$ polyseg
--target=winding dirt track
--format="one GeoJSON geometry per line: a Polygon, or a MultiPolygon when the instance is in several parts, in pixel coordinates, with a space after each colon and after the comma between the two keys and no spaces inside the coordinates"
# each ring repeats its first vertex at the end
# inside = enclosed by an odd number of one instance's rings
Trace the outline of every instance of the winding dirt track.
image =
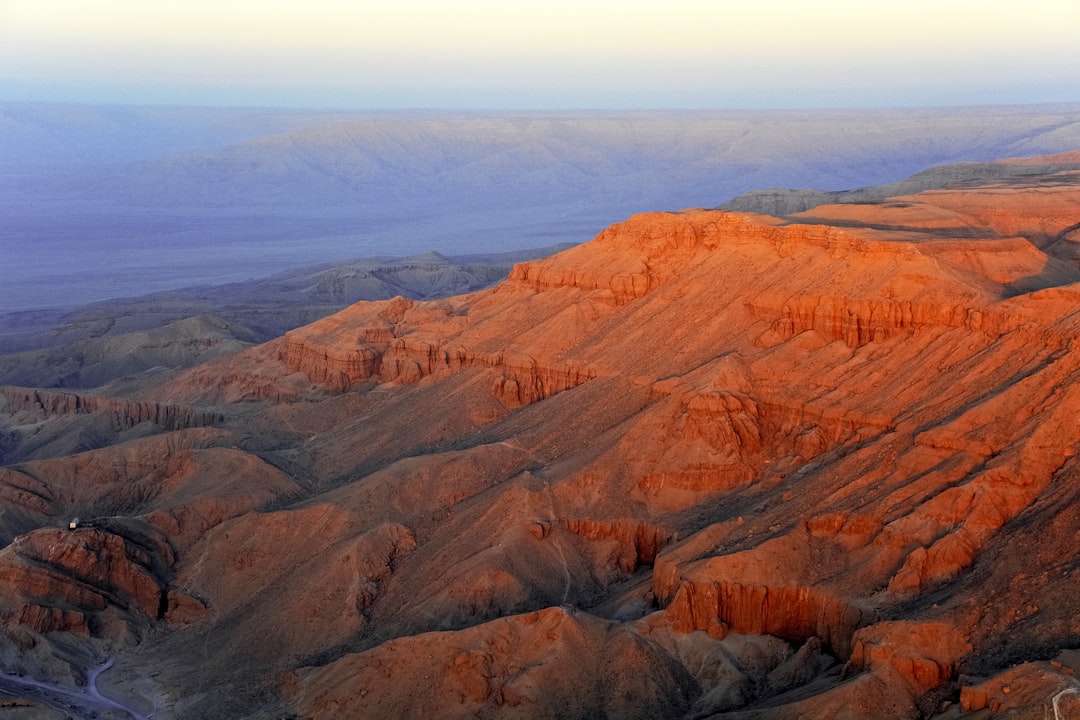
{"type": "Polygon", "coordinates": [[[98,677],[114,665],[111,658],[104,663],[88,671],[86,688],[72,689],[55,684],[10,674],[0,674],[0,694],[7,694],[13,696],[22,696],[66,713],[74,712],[86,717],[97,717],[104,712],[118,711],[134,720],[151,720],[151,716],[145,715],[135,709],[102,694],[97,684],[98,677]]]}

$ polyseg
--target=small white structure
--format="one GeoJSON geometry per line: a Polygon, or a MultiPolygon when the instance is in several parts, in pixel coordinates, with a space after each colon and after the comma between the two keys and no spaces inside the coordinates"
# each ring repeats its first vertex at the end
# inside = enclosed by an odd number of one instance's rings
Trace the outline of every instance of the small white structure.
{"type": "Polygon", "coordinates": [[[69,523],[69,529],[73,530],[78,528],[80,522],[78,517],[73,517],[69,523]]]}

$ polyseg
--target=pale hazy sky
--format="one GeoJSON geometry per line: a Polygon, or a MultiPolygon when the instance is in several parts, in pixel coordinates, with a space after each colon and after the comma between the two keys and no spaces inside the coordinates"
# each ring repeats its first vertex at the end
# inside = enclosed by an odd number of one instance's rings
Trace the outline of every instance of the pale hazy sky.
{"type": "Polygon", "coordinates": [[[0,0],[0,100],[382,108],[696,108],[954,105],[1080,101],[1080,0],[817,0],[690,0],[594,2],[587,0],[516,1],[512,0],[259,0],[0,0]]]}

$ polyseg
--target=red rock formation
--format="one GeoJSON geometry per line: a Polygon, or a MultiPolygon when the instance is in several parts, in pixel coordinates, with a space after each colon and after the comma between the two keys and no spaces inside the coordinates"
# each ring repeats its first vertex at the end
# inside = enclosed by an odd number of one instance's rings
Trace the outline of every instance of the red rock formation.
{"type": "Polygon", "coordinates": [[[172,558],[152,555],[151,550],[117,534],[98,529],[85,528],[74,530],[38,530],[19,537],[0,554],[0,619],[17,638],[19,625],[39,633],[69,632],[86,637],[117,637],[116,616],[108,613],[108,608],[119,608],[123,622],[138,628],[162,616],[165,601],[165,581],[154,567],[166,568],[172,558]]]}
{"type": "Polygon", "coordinates": [[[958,664],[972,649],[961,631],[945,623],[884,622],[863,628],[855,633],[852,652],[847,667],[849,671],[873,670],[879,665],[888,664],[910,683],[916,694],[940,687],[956,676],[958,664]]]}
{"type": "Polygon", "coordinates": [[[344,391],[357,384],[371,381],[410,384],[432,375],[446,375],[470,366],[488,367],[499,371],[492,383],[492,393],[511,408],[526,405],[585,382],[596,375],[593,371],[577,362],[565,362],[552,365],[541,364],[532,356],[476,352],[466,349],[467,338],[439,339],[407,336],[412,304],[402,297],[387,302],[356,306],[310,326],[287,333],[281,357],[290,370],[302,373],[315,382],[333,391],[344,391]],[[388,326],[376,328],[365,327],[354,335],[351,324],[370,320],[387,322],[388,326]],[[348,341],[337,328],[348,322],[345,334],[356,339],[348,341]],[[399,318],[395,324],[389,324],[387,317],[399,318]],[[360,310],[364,311],[363,320],[355,316],[360,310]]]}
{"type": "MultiPolygon", "coordinates": [[[[229,682],[238,707],[224,711],[200,691],[187,694],[178,714],[250,714],[274,704],[259,693],[287,673],[281,710],[302,715],[653,716],[742,712],[748,717],[920,717],[952,705],[1043,711],[1035,696],[969,677],[995,678],[1017,661],[1046,658],[1078,642],[1074,548],[1080,522],[1076,491],[1080,473],[1080,269],[1069,263],[1077,189],[1069,177],[1039,177],[986,193],[968,187],[855,206],[827,206],[790,219],[699,210],[635,216],[564,254],[518,266],[506,282],[488,291],[427,303],[401,300],[356,305],[274,342],[198,368],[144,398],[179,407],[221,402],[227,429],[192,429],[72,458],[22,464],[0,474],[0,491],[13,507],[5,522],[33,525],[88,504],[100,515],[132,515],[176,553],[167,582],[156,585],[162,633],[139,652],[171,687],[203,690],[229,682]]],[[[109,569],[94,581],[115,589],[53,605],[10,594],[6,626],[83,632],[124,598],[150,597],[134,575],[109,569]]],[[[58,580],[23,557],[10,571],[37,594],[58,580]]],[[[1033,685],[1048,688],[1055,669],[1033,685]]]]}
{"type": "Polygon", "coordinates": [[[667,618],[675,632],[709,631],[710,635],[722,634],[729,630],[745,634],[767,634],[793,641],[804,641],[812,637],[819,638],[834,655],[845,659],[851,650],[852,636],[856,629],[870,621],[873,615],[842,600],[808,587],[794,587],[751,585],[723,581],[704,584],[684,580],[666,610],[667,618]]]}
{"type": "Polygon", "coordinates": [[[252,455],[231,448],[213,447],[229,438],[224,431],[208,428],[197,428],[149,437],[64,458],[33,461],[11,468],[0,469],[0,493],[13,502],[8,511],[19,509],[36,519],[36,526],[64,524],[73,516],[88,518],[122,513],[135,514],[147,513],[148,520],[163,529],[177,546],[186,547],[194,537],[227,518],[247,512],[282,495],[294,493],[298,486],[281,472],[252,455]]]}
{"type": "Polygon", "coordinates": [[[990,678],[979,681],[966,677],[969,683],[961,686],[959,706],[965,712],[988,710],[993,713],[1024,713],[1034,706],[1046,708],[1046,714],[1058,718],[1069,718],[1080,709],[1080,685],[1072,668],[1056,660],[1023,663],[1012,667],[990,678]]]}
{"type": "Polygon", "coordinates": [[[645,523],[639,523],[631,520],[603,521],[587,519],[564,519],[563,524],[571,533],[593,540],[614,540],[617,548],[612,558],[617,567],[625,573],[633,573],[639,566],[652,564],[660,550],[674,539],[675,533],[668,529],[645,523]]]}
{"type": "Polygon", "coordinates": [[[9,412],[27,412],[42,417],[70,414],[102,413],[111,415],[118,429],[128,428],[143,422],[151,422],[168,431],[212,425],[222,421],[221,413],[199,411],[193,408],[154,402],[129,401],[120,399],[73,393],[61,393],[9,386],[0,386],[0,409],[5,409],[9,412]]]}
{"type": "Polygon", "coordinates": [[[58,576],[69,576],[76,584],[89,585],[99,595],[116,598],[121,603],[129,602],[146,616],[156,617],[161,601],[161,584],[151,569],[151,558],[144,550],[127,542],[121,536],[94,529],[75,530],[40,530],[18,538],[13,546],[16,555],[30,562],[47,566],[58,576]]]}

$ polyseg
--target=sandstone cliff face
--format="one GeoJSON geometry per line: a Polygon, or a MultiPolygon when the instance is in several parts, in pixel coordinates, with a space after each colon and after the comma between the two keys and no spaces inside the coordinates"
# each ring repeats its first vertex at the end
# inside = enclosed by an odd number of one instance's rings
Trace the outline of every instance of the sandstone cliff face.
{"type": "Polygon", "coordinates": [[[564,519],[563,523],[570,532],[597,542],[613,541],[616,547],[611,560],[623,573],[632,573],[640,566],[653,564],[661,549],[675,539],[675,533],[668,529],[650,524],[624,520],[610,521],[599,521],[587,519],[564,519]]]}
{"type": "Polygon", "coordinates": [[[707,211],[639,215],[549,260],[520,264],[507,281],[488,291],[427,303],[399,299],[358,304],[274,342],[195,369],[142,398],[177,408],[221,404],[219,428],[193,427],[69,457],[0,469],[4,532],[37,549],[28,556],[6,548],[5,625],[19,642],[98,642],[101,625],[125,603],[126,628],[158,627],[129,665],[160,668],[159,683],[186,689],[225,688],[234,705],[224,708],[200,691],[184,695],[176,714],[340,716],[629,717],[952,717],[959,708],[1042,713],[1037,695],[1067,676],[1062,655],[1080,642],[1076,586],[1080,461],[1080,267],[1069,261],[1070,182],[1040,176],[984,202],[973,187],[813,211],[789,218],[707,211]],[[163,544],[151,553],[129,533],[53,550],[42,527],[86,507],[115,523],[124,517],[163,544]],[[67,601],[38,601],[61,584],[67,601]]]}
{"type": "Polygon", "coordinates": [[[219,413],[200,411],[193,408],[154,402],[141,402],[73,393],[60,393],[8,386],[0,386],[0,411],[15,412],[28,412],[31,416],[44,417],[60,415],[101,413],[109,415],[118,429],[125,429],[144,422],[154,423],[163,430],[170,431],[212,425],[223,420],[219,413]]]}
{"type": "Polygon", "coordinates": [[[450,337],[427,336],[411,328],[413,303],[402,297],[381,304],[352,308],[330,318],[286,334],[281,357],[290,370],[302,373],[314,382],[339,393],[364,382],[410,384],[430,376],[447,376],[471,365],[492,369],[491,392],[510,408],[526,405],[583,383],[595,376],[595,372],[578,361],[540,361],[530,355],[469,350],[469,337],[459,323],[449,322],[450,337]],[[357,322],[373,324],[354,332],[357,322]]]}

